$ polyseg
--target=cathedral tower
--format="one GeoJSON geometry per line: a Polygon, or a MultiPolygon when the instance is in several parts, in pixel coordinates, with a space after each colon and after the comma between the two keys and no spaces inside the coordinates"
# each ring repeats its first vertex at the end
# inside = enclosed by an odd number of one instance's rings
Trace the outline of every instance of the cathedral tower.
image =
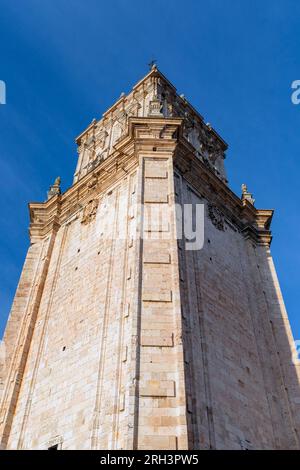
{"type": "Polygon", "coordinates": [[[97,120],[93,121],[77,139],[78,158],[73,185],[61,195],[59,178],[50,189],[46,203],[30,203],[30,244],[4,336],[6,355],[1,367],[0,439],[4,449],[299,449],[300,413],[299,367],[293,359],[293,340],[270,251],[272,210],[256,210],[252,196],[244,185],[240,198],[229,189],[224,166],[226,143],[160,72],[154,65],[149,73],[97,120]],[[189,235],[192,230],[195,236],[195,244],[189,235]]]}

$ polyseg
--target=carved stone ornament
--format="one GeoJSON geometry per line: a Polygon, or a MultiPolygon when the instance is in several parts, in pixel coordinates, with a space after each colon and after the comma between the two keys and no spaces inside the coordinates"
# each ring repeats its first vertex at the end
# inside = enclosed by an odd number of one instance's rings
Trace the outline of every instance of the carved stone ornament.
{"type": "Polygon", "coordinates": [[[213,204],[209,203],[208,206],[208,214],[214,226],[219,230],[225,231],[225,222],[223,213],[222,213],[218,207],[213,204]]]}
{"type": "Polygon", "coordinates": [[[83,211],[83,213],[81,223],[83,224],[87,224],[91,222],[95,218],[99,202],[99,200],[97,199],[93,199],[88,202],[83,211]]]}
{"type": "Polygon", "coordinates": [[[149,116],[163,116],[163,113],[161,112],[162,106],[161,102],[157,96],[154,96],[153,100],[151,102],[150,100],[149,109],[149,116]]]}
{"type": "Polygon", "coordinates": [[[54,182],[54,184],[50,186],[49,190],[47,193],[47,198],[48,200],[52,198],[53,196],[58,195],[61,193],[60,185],[61,183],[61,178],[59,177],[57,177],[54,182]]]}
{"type": "Polygon", "coordinates": [[[94,174],[88,184],[88,190],[90,191],[94,189],[96,187],[98,179],[97,178],[94,174]]]}

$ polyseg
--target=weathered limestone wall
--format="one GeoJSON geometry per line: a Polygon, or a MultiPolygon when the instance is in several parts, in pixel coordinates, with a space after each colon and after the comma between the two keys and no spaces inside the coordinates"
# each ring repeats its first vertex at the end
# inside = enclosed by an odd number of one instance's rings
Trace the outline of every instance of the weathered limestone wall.
{"type": "Polygon", "coordinates": [[[185,251],[179,245],[181,290],[184,324],[184,341],[190,433],[189,438],[190,444],[196,448],[239,449],[243,448],[258,449],[297,448],[299,444],[294,429],[294,415],[286,390],[293,386],[293,406],[299,401],[299,383],[295,377],[296,369],[291,360],[292,338],[279,290],[266,263],[269,256],[266,247],[256,247],[239,232],[229,220],[215,220],[209,216],[208,202],[193,190],[180,175],[175,176],[175,184],[178,201],[182,203],[205,203],[205,244],[201,251],[185,251]],[[276,323],[279,332],[274,335],[270,320],[276,323]]]}
{"type": "MultiPolygon", "coordinates": [[[[177,142],[175,132],[181,121],[171,121],[166,125],[164,120],[137,125],[137,141],[142,137],[143,145],[139,147],[137,170],[128,173],[122,165],[122,178],[103,191],[103,184],[95,184],[95,175],[88,180],[84,201],[77,199],[79,192],[72,191],[63,201],[57,196],[45,205],[41,204],[33,207],[31,232],[37,244],[52,246],[41,255],[44,265],[41,277],[28,279],[31,290],[37,289],[40,295],[32,302],[27,292],[28,309],[21,308],[23,317],[20,328],[29,339],[24,352],[23,339],[11,341],[17,358],[9,370],[12,376],[19,370],[15,390],[8,381],[6,397],[2,405],[4,412],[2,423],[4,430],[2,446],[11,449],[34,449],[47,448],[55,444],[64,449],[112,449],[151,448],[182,449],[187,448],[186,410],[178,266],[174,200],[173,155],[177,142]],[[143,208],[166,209],[162,228],[159,214],[147,220],[143,208]],[[57,222],[51,236],[42,236],[44,227],[48,227],[50,215],[57,222]],[[153,152],[153,134],[160,143],[162,150],[153,152]],[[30,327],[26,317],[32,317],[33,308],[35,312],[34,321],[30,327]],[[71,211],[64,209],[66,202],[71,211]]],[[[113,174],[113,169],[101,171],[103,176],[113,174]]]]}
{"type": "Polygon", "coordinates": [[[269,249],[264,247],[258,247],[255,251],[257,265],[256,274],[261,284],[261,288],[263,295],[264,305],[269,321],[269,331],[271,335],[273,347],[277,353],[273,356],[277,358],[275,365],[276,368],[274,372],[279,371],[281,379],[284,383],[284,398],[289,404],[289,416],[286,418],[292,420],[299,449],[300,421],[300,366],[289,321],[272,257],[269,249]]]}
{"type": "Polygon", "coordinates": [[[0,361],[0,401],[1,401],[5,380],[7,375],[13,352],[14,347],[16,343],[19,330],[19,326],[25,311],[26,311],[26,305],[28,301],[39,259],[42,248],[42,243],[30,245],[24,264],[19,282],[14,301],[11,309],[11,313],[7,323],[5,333],[3,338],[3,342],[0,361]]]}
{"type": "Polygon", "coordinates": [[[44,239],[31,244],[26,259],[4,336],[4,345],[7,353],[5,358],[4,371],[4,382],[2,388],[0,410],[0,448],[6,448],[9,435],[26,363],[42,295],[45,282],[47,275],[49,263],[55,239],[55,232],[52,232],[49,236],[44,239]]]}
{"type": "Polygon", "coordinates": [[[41,256],[43,243],[35,243],[30,246],[25,260],[14,301],[11,310],[11,314],[8,320],[3,340],[6,345],[6,361],[7,365],[10,363],[19,330],[20,323],[28,302],[35,279],[36,273],[41,256]]]}
{"type": "Polygon", "coordinates": [[[64,449],[114,448],[167,449],[187,448],[186,408],[177,251],[174,199],[172,152],[157,154],[153,157],[146,153],[141,156],[137,175],[128,176],[121,184],[101,197],[94,218],[86,221],[81,212],[62,225],[57,233],[37,317],[36,324],[9,437],[8,448],[38,449],[57,444],[64,449]],[[150,219],[145,215],[146,209],[154,207],[150,219]],[[161,221],[159,208],[167,218],[161,221]],[[144,204],[145,212],[141,208],[140,203],[144,204]]]}
{"type": "Polygon", "coordinates": [[[81,215],[62,225],[57,234],[35,328],[7,448],[22,448],[29,449],[46,448],[55,443],[62,443],[63,449],[88,448],[121,448],[126,446],[127,421],[126,406],[128,391],[126,380],[127,350],[130,346],[130,319],[128,307],[132,293],[128,274],[134,259],[134,245],[130,247],[127,239],[118,239],[118,231],[132,230],[135,223],[134,215],[128,219],[129,207],[134,204],[135,175],[126,177],[121,184],[102,197],[95,218],[87,223],[82,223],[81,215]],[[114,237],[108,235],[109,230],[114,237]]]}

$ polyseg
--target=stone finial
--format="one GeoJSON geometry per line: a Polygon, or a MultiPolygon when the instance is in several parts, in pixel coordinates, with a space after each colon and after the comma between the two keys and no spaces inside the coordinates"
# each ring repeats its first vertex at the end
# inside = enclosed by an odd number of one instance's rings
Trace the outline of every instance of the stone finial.
{"type": "Polygon", "coordinates": [[[61,178],[58,176],[55,180],[53,184],[54,185],[51,185],[48,192],[47,193],[47,200],[48,200],[54,196],[57,195],[59,195],[61,192],[60,186],[61,182],[61,178]]]}
{"type": "Polygon", "coordinates": [[[247,186],[244,182],[241,186],[242,191],[242,195],[247,194],[248,192],[247,186]]]}
{"type": "Polygon", "coordinates": [[[248,191],[247,185],[243,183],[241,186],[242,191],[242,195],[241,198],[243,202],[247,200],[249,202],[253,205],[254,205],[255,199],[254,199],[252,194],[249,192],[248,191]]]}

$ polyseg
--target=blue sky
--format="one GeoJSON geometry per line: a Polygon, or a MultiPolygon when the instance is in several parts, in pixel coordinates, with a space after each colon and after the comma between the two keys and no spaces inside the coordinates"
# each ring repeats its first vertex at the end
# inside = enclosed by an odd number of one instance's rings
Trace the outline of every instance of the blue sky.
{"type": "Polygon", "coordinates": [[[157,59],[159,68],[213,126],[229,144],[226,163],[231,188],[240,195],[240,184],[245,182],[254,194],[257,208],[275,208],[272,250],[295,338],[300,340],[300,318],[298,312],[299,275],[300,271],[299,235],[300,107],[291,103],[291,82],[300,78],[300,1],[187,0],[183,2],[175,0],[115,0],[108,2],[97,0],[0,0],[0,79],[7,83],[7,105],[0,105],[0,172],[1,176],[0,223],[0,338],[5,324],[29,242],[27,231],[29,221],[27,201],[44,201],[48,187],[57,175],[61,175],[63,190],[70,186],[77,156],[74,139],[94,118],[98,118],[119,96],[122,91],[127,92],[148,70],[147,64],[153,58],[157,59]]]}

